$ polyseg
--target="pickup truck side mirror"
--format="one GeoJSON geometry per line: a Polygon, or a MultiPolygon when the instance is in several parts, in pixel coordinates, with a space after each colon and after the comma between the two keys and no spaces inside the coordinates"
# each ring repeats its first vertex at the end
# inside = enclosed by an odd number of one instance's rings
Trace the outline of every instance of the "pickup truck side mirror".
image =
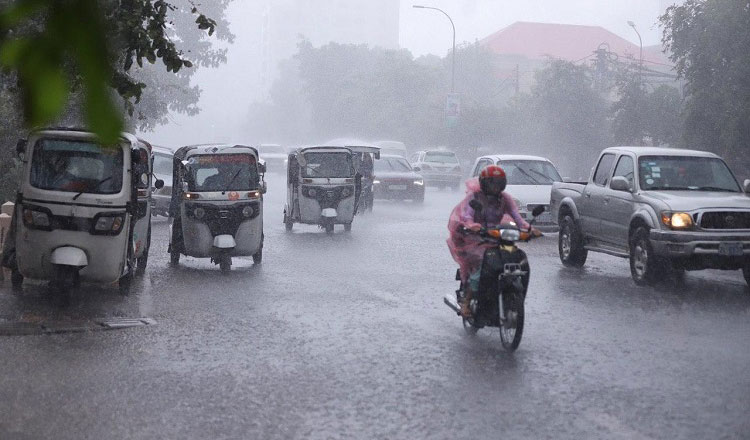
{"type": "Polygon", "coordinates": [[[611,189],[616,191],[631,192],[632,190],[629,182],[626,178],[621,176],[617,176],[612,179],[610,186],[611,189]]]}
{"type": "Polygon", "coordinates": [[[750,193],[750,179],[746,179],[744,182],[744,189],[746,193],[750,193]]]}

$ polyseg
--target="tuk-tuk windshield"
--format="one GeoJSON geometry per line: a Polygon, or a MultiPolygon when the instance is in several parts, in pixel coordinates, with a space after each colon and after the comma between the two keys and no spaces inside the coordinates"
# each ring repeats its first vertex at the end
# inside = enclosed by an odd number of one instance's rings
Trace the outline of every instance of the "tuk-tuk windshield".
{"type": "Polygon", "coordinates": [[[122,147],[103,148],[96,143],[83,140],[75,140],[43,138],[36,142],[32,155],[30,177],[30,182],[33,187],[46,190],[73,192],[84,192],[94,194],[116,194],[121,191],[123,182],[124,156],[122,147]]]}
{"type": "Polygon", "coordinates": [[[203,155],[193,156],[189,161],[188,174],[187,178],[189,190],[197,192],[243,191],[258,189],[259,184],[259,178],[255,156],[248,154],[220,154],[218,155],[203,155]]]}
{"type": "Polygon", "coordinates": [[[345,178],[352,177],[354,172],[350,153],[342,152],[309,152],[304,154],[305,162],[305,166],[302,168],[303,172],[303,177],[312,178],[322,177],[325,178],[345,178]]]}

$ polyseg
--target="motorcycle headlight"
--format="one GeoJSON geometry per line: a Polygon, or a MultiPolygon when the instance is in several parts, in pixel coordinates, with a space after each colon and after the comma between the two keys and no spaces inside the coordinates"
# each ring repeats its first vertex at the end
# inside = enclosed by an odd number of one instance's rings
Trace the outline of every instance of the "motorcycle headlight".
{"type": "Polygon", "coordinates": [[[413,181],[414,185],[421,186],[425,185],[423,179],[418,179],[413,181]]]}
{"type": "Polygon", "coordinates": [[[193,213],[196,219],[200,220],[205,216],[205,212],[204,208],[198,207],[194,209],[193,213]]]}
{"type": "Polygon", "coordinates": [[[521,237],[521,233],[519,230],[513,229],[502,229],[500,235],[502,240],[506,241],[513,242],[519,241],[521,237]]]}
{"type": "Polygon", "coordinates": [[[242,214],[245,218],[249,218],[254,214],[254,210],[252,206],[247,206],[242,209],[242,214]]]}
{"type": "Polygon", "coordinates": [[[662,223],[667,226],[673,229],[688,229],[693,227],[693,220],[691,215],[687,213],[681,212],[671,213],[673,212],[663,212],[661,218],[662,216],[662,223]]]}

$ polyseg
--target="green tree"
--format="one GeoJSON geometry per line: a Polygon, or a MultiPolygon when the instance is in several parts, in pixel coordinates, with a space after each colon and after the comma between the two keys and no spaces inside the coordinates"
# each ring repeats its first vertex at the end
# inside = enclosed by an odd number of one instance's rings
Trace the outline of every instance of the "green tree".
{"type": "Polygon", "coordinates": [[[676,65],[677,73],[687,81],[686,89],[687,95],[684,110],[685,121],[683,135],[684,143],[690,147],[712,150],[722,155],[730,162],[736,164],[736,169],[745,173],[750,164],[748,149],[750,142],[750,58],[748,51],[750,39],[750,3],[746,1],[706,0],[687,0],[683,5],[670,7],[660,20],[664,28],[663,41],[676,65]]]}
{"type": "MultiPolygon", "coordinates": [[[[8,70],[16,73],[27,126],[34,127],[48,124],[62,114],[73,92],[81,89],[87,125],[106,143],[115,141],[124,124],[122,114],[112,97],[112,88],[122,97],[130,114],[134,114],[147,85],[131,74],[135,65],[142,67],[145,61],[151,64],[161,60],[167,72],[177,74],[184,68],[191,68],[195,60],[180,50],[175,43],[175,22],[170,20],[172,13],[185,11],[185,6],[162,0],[17,0],[12,2],[4,0],[0,14],[0,63],[8,70]]],[[[217,23],[198,11],[195,6],[189,5],[188,10],[193,17],[195,26],[209,35],[214,33],[217,23]]]]}

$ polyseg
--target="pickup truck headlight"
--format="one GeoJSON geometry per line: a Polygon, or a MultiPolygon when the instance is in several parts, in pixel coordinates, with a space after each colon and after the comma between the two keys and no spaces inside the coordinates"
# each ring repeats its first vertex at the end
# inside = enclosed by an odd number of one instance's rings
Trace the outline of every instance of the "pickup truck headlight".
{"type": "Polygon", "coordinates": [[[693,227],[694,223],[691,215],[687,213],[681,212],[663,212],[661,217],[662,219],[662,223],[672,229],[688,229],[693,227]]]}

